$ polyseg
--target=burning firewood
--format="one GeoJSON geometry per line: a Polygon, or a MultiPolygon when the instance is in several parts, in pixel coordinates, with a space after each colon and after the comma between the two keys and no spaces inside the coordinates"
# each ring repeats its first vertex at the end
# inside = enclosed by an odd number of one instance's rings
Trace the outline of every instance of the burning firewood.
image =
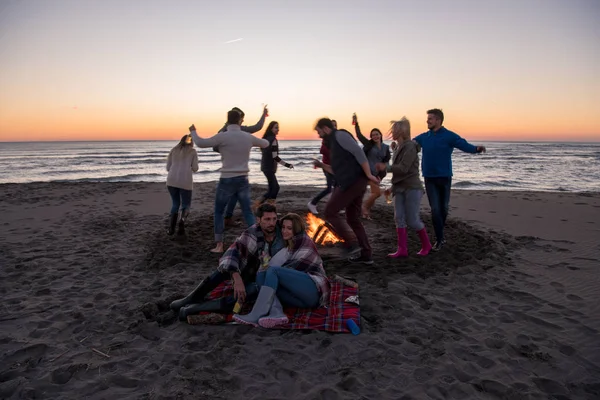
{"type": "Polygon", "coordinates": [[[307,227],[307,233],[312,239],[315,243],[320,245],[336,243],[342,241],[340,238],[335,235],[333,228],[329,223],[319,218],[312,214],[308,214],[306,219],[307,227]]]}

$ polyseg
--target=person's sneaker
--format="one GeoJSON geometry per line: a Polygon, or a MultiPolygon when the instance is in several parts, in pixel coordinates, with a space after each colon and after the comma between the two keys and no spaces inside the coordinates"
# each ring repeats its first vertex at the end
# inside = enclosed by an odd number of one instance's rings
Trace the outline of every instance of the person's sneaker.
{"type": "Polygon", "coordinates": [[[436,241],[433,246],[432,249],[432,251],[438,252],[439,251],[442,249],[446,242],[447,241],[444,240],[440,241],[436,241]]]}
{"type": "Polygon", "coordinates": [[[308,208],[311,213],[315,215],[318,215],[318,211],[316,205],[311,202],[310,201],[307,205],[308,208]]]}
{"type": "Polygon", "coordinates": [[[356,256],[352,256],[348,258],[348,260],[349,262],[366,264],[367,265],[372,265],[374,262],[371,257],[367,257],[362,255],[358,255],[356,256]]]}
{"type": "Polygon", "coordinates": [[[362,251],[361,247],[357,245],[355,245],[351,247],[346,249],[346,255],[348,258],[349,259],[354,257],[358,257],[361,255],[362,251]]]}

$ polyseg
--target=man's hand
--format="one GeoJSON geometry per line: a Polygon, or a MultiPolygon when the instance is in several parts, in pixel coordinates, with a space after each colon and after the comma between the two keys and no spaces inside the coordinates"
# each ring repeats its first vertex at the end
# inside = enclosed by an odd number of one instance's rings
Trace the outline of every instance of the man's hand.
{"type": "Polygon", "coordinates": [[[290,169],[294,169],[294,166],[290,163],[285,163],[285,167],[289,168],[290,169]]]}
{"type": "Polygon", "coordinates": [[[316,168],[323,168],[323,164],[320,160],[316,159],[314,159],[313,162],[313,166],[316,168]]]}
{"type": "Polygon", "coordinates": [[[191,132],[196,130],[195,125],[193,124],[189,127],[189,131],[191,132]]]}
{"type": "Polygon", "coordinates": [[[387,164],[383,163],[376,163],[375,166],[376,170],[379,171],[385,171],[387,168],[387,164]]]}
{"type": "Polygon", "coordinates": [[[263,109],[263,114],[266,118],[267,117],[269,116],[268,107],[267,109],[268,105],[265,104],[264,108],[263,109]]]}
{"type": "Polygon", "coordinates": [[[395,151],[398,146],[396,141],[393,141],[390,145],[391,150],[394,151],[395,151]]]}
{"type": "Polygon", "coordinates": [[[477,146],[476,148],[476,152],[479,153],[485,153],[486,151],[486,150],[485,146],[477,146]]]}
{"type": "Polygon", "coordinates": [[[379,184],[380,182],[380,178],[376,177],[371,174],[370,174],[366,176],[368,177],[368,179],[373,182],[379,184]]]}
{"type": "Polygon", "coordinates": [[[234,273],[233,278],[234,283],[233,284],[234,293],[234,297],[239,303],[243,303],[245,302],[246,294],[245,286],[243,281],[239,273],[234,273]]]}

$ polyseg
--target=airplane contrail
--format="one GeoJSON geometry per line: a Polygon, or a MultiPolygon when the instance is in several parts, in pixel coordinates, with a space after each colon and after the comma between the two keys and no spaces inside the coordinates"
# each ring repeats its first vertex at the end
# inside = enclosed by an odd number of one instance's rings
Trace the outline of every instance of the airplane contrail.
{"type": "Polygon", "coordinates": [[[243,40],[243,38],[238,38],[236,39],[224,42],[224,44],[228,44],[236,42],[243,40]]]}

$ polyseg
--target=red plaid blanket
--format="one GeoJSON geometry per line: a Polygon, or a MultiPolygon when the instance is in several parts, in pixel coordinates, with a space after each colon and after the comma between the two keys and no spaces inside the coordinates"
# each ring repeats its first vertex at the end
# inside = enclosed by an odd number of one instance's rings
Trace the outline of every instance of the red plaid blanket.
{"type": "MultiPolygon", "coordinates": [[[[349,333],[350,331],[346,325],[346,320],[353,319],[360,327],[360,309],[358,305],[343,301],[349,297],[358,295],[358,289],[348,286],[336,281],[331,281],[331,290],[328,308],[323,307],[314,309],[286,308],[284,311],[289,319],[288,323],[276,327],[282,329],[298,329],[319,330],[331,332],[340,332],[349,333]]],[[[216,299],[233,294],[232,284],[230,280],[220,285],[208,295],[209,300],[216,299]]],[[[242,313],[249,312],[252,306],[251,304],[245,304],[242,313]]],[[[225,316],[224,323],[232,321],[232,313],[225,316]]],[[[202,314],[209,314],[204,312],[202,314]]]]}

